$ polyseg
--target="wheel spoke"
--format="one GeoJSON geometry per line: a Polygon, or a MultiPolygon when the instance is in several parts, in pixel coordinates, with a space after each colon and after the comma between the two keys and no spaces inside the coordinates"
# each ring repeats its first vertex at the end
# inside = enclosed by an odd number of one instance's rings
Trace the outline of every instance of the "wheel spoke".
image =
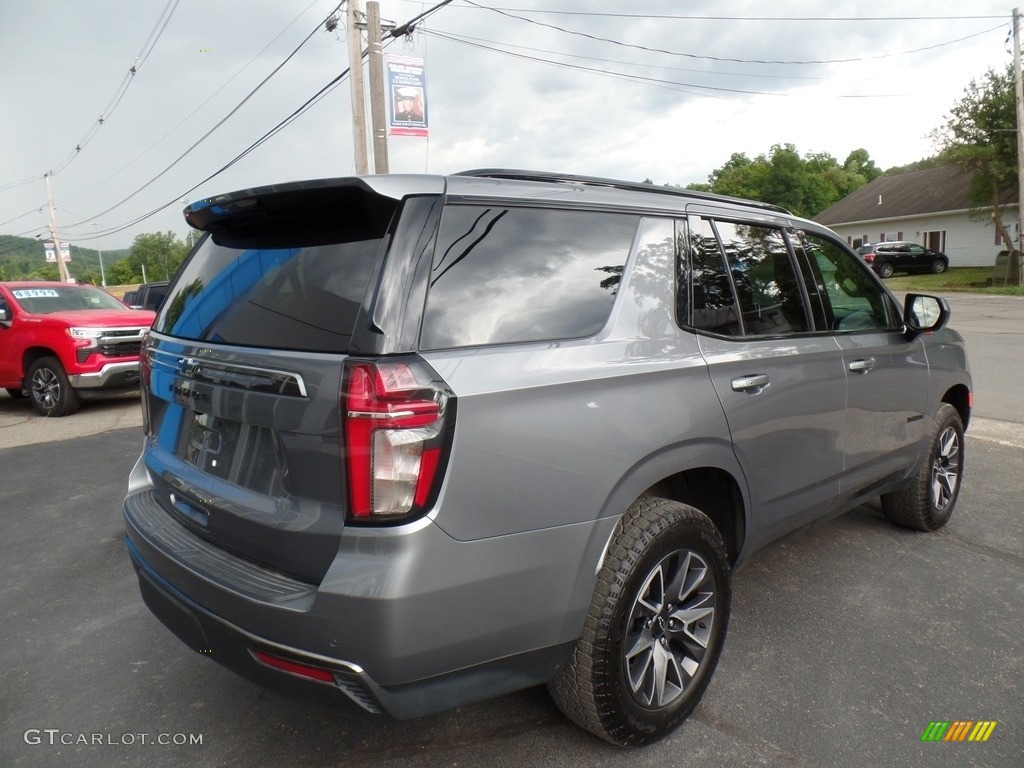
{"type": "Polygon", "coordinates": [[[652,614],[656,614],[662,610],[665,602],[665,578],[663,564],[659,564],[649,576],[642,590],[637,602],[652,614]]]}
{"type": "Polygon", "coordinates": [[[652,666],[654,662],[654,650],[652,643],[648,643],[640,647],[634,645],[634,653],[627,657],[627,671],[631,688],[634,694],[639,696],[645,703],[650,704],[653,696],[653,691],[650,683],[652,679],[652,666]]]}
{"type": "Polygon", "coordinates": [[[671,652],[659,643],[654,649],[655,700],[653,703],[657,706],[663,706],[673,700],[683,692],[683,675],[676,658],[671,652]]]}

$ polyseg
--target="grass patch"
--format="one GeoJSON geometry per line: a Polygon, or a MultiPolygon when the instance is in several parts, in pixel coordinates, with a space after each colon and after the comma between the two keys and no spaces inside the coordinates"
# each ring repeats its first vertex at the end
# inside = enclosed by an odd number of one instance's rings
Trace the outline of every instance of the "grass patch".
{"type": "Polygon", "coordinates": [[[960,292],[967,292],[998,295],[1013,295],[1024,296],[1024,288],[1017,286],[988,286],[994,271],[992,267],[970,267],[966,268],[952,268],[941,274],[929,274],[901,275],[887,279],[885,283],[893,292],[923,292],[927,293],[960,292]]]}

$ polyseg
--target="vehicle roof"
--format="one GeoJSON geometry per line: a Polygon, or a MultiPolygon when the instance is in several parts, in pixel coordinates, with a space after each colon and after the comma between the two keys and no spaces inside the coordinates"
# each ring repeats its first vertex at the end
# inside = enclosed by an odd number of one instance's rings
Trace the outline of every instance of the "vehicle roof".
{"type": "Polygon", "coordinates": [[[229,219],[255,221],[264,217],[256,210],[258,199],[273,203],[271,210],[282,206],[313,216],[312,209],[323,208],[331,198],[341,200],[346,191],[356,187],[396,201],[415,195],[446,195],[450,198],[468,201],[478,199],[533,200],[539,202],[555,202],[571,207],[618,207],[679,215],[689,205],[733,208],[738,214],[756,212],[783,224],[798,223],[808,228],[826,231],[823,226],[791,214],[783,208],[769,204],[679,188],[596,177],[510,169],[476,169],[448,175],[410,174],[373,175],[295,181],[241,190],[196,201],[184,210],[185,217],[192,226],[209,231],[227,223],[229,219]]]}

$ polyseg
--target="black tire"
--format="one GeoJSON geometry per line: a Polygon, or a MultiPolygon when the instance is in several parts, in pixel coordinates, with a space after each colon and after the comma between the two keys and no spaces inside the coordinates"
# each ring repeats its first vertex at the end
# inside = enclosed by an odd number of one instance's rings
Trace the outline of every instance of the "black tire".
{"type": "Polygon", "coordinates": [[[5,390],[10,397],[17,400],[22,399],[26,397],[25,391],[23,389],[13,388],[5,388],[5,390]]]}
{"type": "Polygon", "coordinates": [[[964,468],[964,431],[960,415],[954,407],[948,404],[942,404],[935,418],[926,459],[908,488],[881,496],[883,512],[890,521],[899,526],[922,531],[934,531],[944,526],[949,520],[957,500],[964,468]]]}
{"type": "Polygon", "coordinates": [[[880,277],[884,279],[891,277],[894,273],[894,269],[891,263],[886,262],[879,265],[877,269],[877,272],[880,277]]]}
{"type": "Polygon", "coordinates": [[[694,508],[662,498],[642,497],[623,515],[598,576],[594,594],[584,626],[566,669],[547,685],[554,701],[569,719],[599,737],[619,746],[637,746],[655,741],[672,732],[699,703],[718,661],[726,635],[731,598],[731,581],[728,556],[721,535],[709,518],[694,508]]]}
{"type": "Polygon", "coordinates": [[[940,274],[946,271],[948,265],[945,259],[938,258],[931,264],[931,272],[935,274],[940,274]]]}
{"type": "Polygon", "coordinates": [[[72,414],[79,408],[79,399],[72,387],[60,362],[54,357],[44,357],[35,361],[29,368],[26,380],[33,407],[42,415],[48,417],[58,417],[72,414]]]}

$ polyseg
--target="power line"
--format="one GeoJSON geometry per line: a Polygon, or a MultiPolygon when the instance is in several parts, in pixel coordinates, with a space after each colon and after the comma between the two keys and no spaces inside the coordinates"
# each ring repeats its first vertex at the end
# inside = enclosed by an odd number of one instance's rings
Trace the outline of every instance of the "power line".
{"type": "Polygon", "coordinates": [[[124,224],[87,236],[64,238],[66,242],[81,242],[109,236],[129,228],[175,204],[190,193],[230,168],[307,111],[324,97],[347,77],[351,70],[347,69],[330,81],[290,114],[230,161],[208,176],[188,189],[176,195],[166,203],[143,214],[124,224]]]}
{"type": "Polygon", "coordinates": [[[541,13],[551,15],[563,15],[597,17],[655,19],[682,20],[739,21],[832,22],[840,21],[847,22],[926,21],[963,20],[986,20],[1003,19],[1006,15],[963,15],[927,16],[742,16],[726,16],[695,14],[672,14],[622,13],[557,10],[475,6],[479,9],[521,13],[541,13]]]}
{"type": "MultiPolygon", "coordinates": [[[[12,222],[42,210],[47,204],[46,200],[38,206],[26,212],[0,223],[0,226],[4,226],[12,222]]],[[[33,180],[37,181],[39,177],[34,177],[33,180]]]]}
{"type": "MultiPolygon", "coordinates": [[[[234,115],[287,64],[324,24],[325,19],[317,24],[313,29],[285,59],[279,64],[231,110],[186,150],[161,171],[141,186],[124,198],[108,208],[86,219],[65,226],[69,229],[104,216],[122,205],[150,186],[172,169],[230,119],[234,115]]],[[[328,18],[341,7],[343,1],[330,12],[328,18]]]]}
{"type": "Polygon", "coordinates": [[[129,70],[99,117],[71,152],[54,168],[48,171],[48,175],[52,176],[64,170],[92,140],[106,121],[110,118],[123,99],[139,68],[152,52],[167,26],[180,0],[169,0],[157,22],[129,70]]]}
{"type": "Polygon", "coordinates": [[[793,65],[828,64],[850,63],[888,58],[896,56],[913,54],[936,49],[980,36],[1005,27],[1005,23],[976,33],[945,42],[907,51],[841,59],[801,60],[764,60],[714,56],[675,51],[629,43],[567,28],[517,15],[477,3],[472,0],[462,0],[469,5],[484,10],[489,10],[503,16],[575,36],[628,48],[675,56],[723,62],[750,64],[793,65]]]}
{"type": "Polygon", "coordinates": [[[611,59],[567,53],[563,51],[553,51],[548,48],[538,48],[491,40],[453,33],[444,30],[424,29],[425,34],[447,35],[451,41],[478,45],[483,48],[488,44],[538,53],[554,54],[564,57],[604,63],[651,68],[662,70],[685,72],[709,75],[748,78],[763,78],[777,80],[827,81],[832,78],[823,76],[791,75],[772,74],[759,72],[728,72],[668,66],[657,64],[649,64],[642,62],[611,59]]]}
{"type": "MultiPolygon", "coordinates": [[[[235,157],[216,171],[186,190],[176,195],[169,201],[126,223],[87,236],[62,238],[67,242],[81,242],[101,238],[123,231],[160,212],[173,205],[201,186],[227,170],[289,125],[314,106],[325,97],[349,75],[351,69],[346,69],[337,76],[328,82],[291,113],[235,157]]],[[[397,38],[410,34],[415,30],[417,24],[454,0],[444,0],[409,21],[397,27],[389,33],[392,39],[385,42],[385,47],[389,47],[397,38]]],[[[95,219],[124,203],[169,170],[170,166],[120,203],[107,210],[69,226],[71,228],[95,219]]],[[[310,35],[289,55],[289,59],[302,47],[324,22],[320,22],[310,35]]],[[[328,18],[343,5],[344,0],[328,16],[328,18]]],[[[363,50],[360,58],[366,58],[368,51],[363,50]]],[[[278,68],[286,63],[287,58],[278,68]]],[[[194,145],[185,154],[191,151],[194,145]]]]}
{"type": "MultiPolygon", "coordinates": [[[[63,196],[66,200],[91,190],[120,174],[147,154],[172,134],[222,91],[244,71],[250,66],[293,25],[319,1],[314,0],[302,11],[257,53],[253,58],[239,69],[215,91],[165,134],[133,159],[124,164],[113,173],[83,189],[63,196]]],[[[32,180],[36,180],[34,176],[32,180]]]]}
{"type": "MultiPolygon", "coordinates": [[[[686,83],[640,75],[613,71],[537,57],[473,42],[469,39],[463,39],[433,30],[424,30],[425,34],[432,35],[449,41],[499,53],[509,56],[577,71],[631,81],[695,95],[728,99],[729,97],[715,94],[730,94],[762,96],[789,97],[793,94],[716,86],[696,83],[686,83]],[[717,93],[708,94],[700,91],[713,91],[717,93]]],[[[892,98],[899,94],[836,94],[834,98],[892,98]]]]}

